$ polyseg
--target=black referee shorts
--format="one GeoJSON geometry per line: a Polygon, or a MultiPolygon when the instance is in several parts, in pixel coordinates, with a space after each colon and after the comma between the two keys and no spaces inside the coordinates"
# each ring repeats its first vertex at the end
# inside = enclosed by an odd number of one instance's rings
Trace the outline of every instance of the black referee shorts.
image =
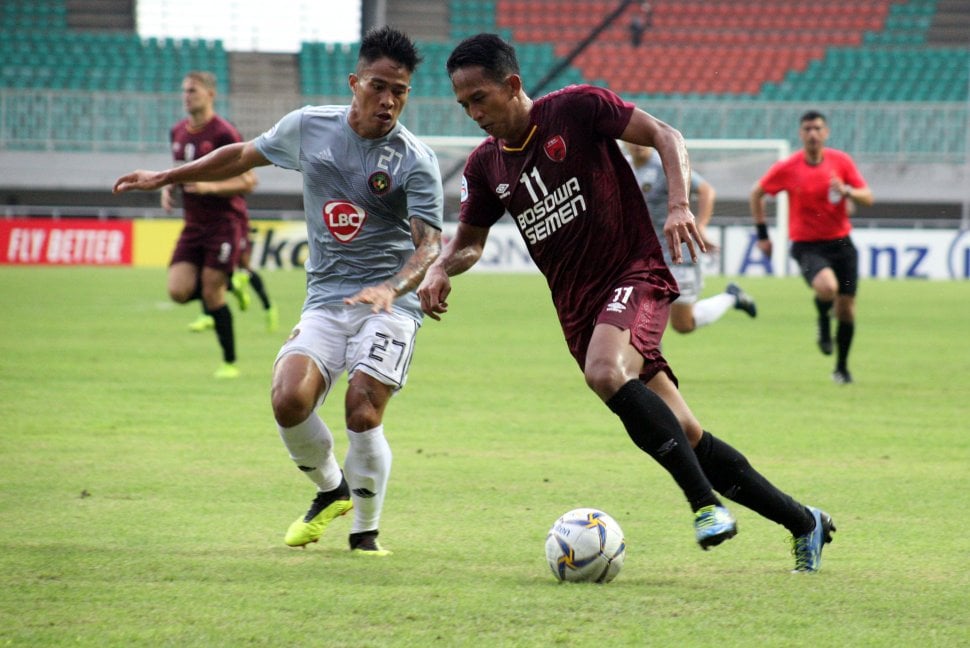
{"type": "Polygon", "coordinates": [[[799,265],[803,278],[810,285],[818,272],[825,268],[831,268],[835,274],[838,282],[838,291],[840,295],[854,296],[857,290],[858,276],[858,252],[849,236],[838,239],[827,241],[793,242],[791,248],[791,255],[799,265]]]}

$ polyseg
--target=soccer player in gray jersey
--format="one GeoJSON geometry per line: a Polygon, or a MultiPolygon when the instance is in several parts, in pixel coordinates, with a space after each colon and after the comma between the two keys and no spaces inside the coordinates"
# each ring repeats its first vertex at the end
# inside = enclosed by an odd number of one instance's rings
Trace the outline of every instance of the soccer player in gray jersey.
{"type": "MultiPolygon", "coordinates": [[[[663,235],[663,229],[667,218],[668,186],[660,158],[653,148],[626,142],[630,162],[647,204],[657,238],[664,244],[664,257],[677,282],[680,295],[671,305],[670,326],[679,333],[687,333],[717,321],[731,308],[744,311],[751,317],[756,317],[756,306],[753,299],[735,283],[729,283],[723,293],[698,301],[703,285],[703,274],[699,263],[673,263],[663,235]]],[[[715,189],[699,174],[691,169],[690,178],[690,193],[697,195],[697,230],[708,252],[717,251],[717,246],[706,236],[706,228],[713,214],[715,197],[715,189]]]]}
{"type": "Polygon", "coordinates": [[[440,251],[443,197],[440,173],[434,153],[397,122],[409,96],[411,76],[421,59],[412,41],[400,31],[385,27],[369,31],[361,42],[356,70],[348,76],[352,99],[349,106],[304,107],[285,116],[272,129],[252,141],[222,147],[192,163],[162,172],[136,171],[118,179],[114,191],[153,190],[170,183],[227,178],[257,166],[273,164],[303,173],[305,213],[308,231],[307,294],[301,318],[276,357],[272,385],[272,407],[282,440],[299,469],[316,485],[317,493],[308,511],[291,524],[283,541],[293,547],[316,542],[332,520],[354,509],[349,541],[352,552],[380,557],[389,553],[376,539],[391,465],[391,452],[383,430],[383,414],[392,394],[404,386],[422,313],[414,290],[440,251]],[[342,472],[333,452],[334,437],[317,412],[342,372],[349,374],[344,413],[349,446],[342,472]]]}
{"type": "Polygon", "coordinates": [[[672,475],[693,511],[695,539],[704,550],[721,543],[738,533],[735,519],[715,491],[790,529],[797,573],[819,570],[823,543],[830,541],[835,527],[828,513],[801,504],[762,477],[739,451],[702,428],[679,391],[677,378],[659,349],[670,305],[678,293],[636,181],[616,139],[657,148],[669,183],[669,212],[664,231],[674,263],[682,261],[682,242],[693,259],[704,247],[688,203],[689,162],[682,134],[608,90],[587,85],[567,87],[534,100],[526,94],[514,48],[495,34],[478,34],[459,43],[446,62],[454,94],[467,114],[490,136],[470,154],[464,172],[458,230],[429,269],[418,290],[424,312],[436,320],[448,311],[449,277],[467,270],[480,258],[491,226],[507,212],[520,232],[535,263],[546,278],[567,344],[592,391],[619,417],[632,441],[672,475]]]}

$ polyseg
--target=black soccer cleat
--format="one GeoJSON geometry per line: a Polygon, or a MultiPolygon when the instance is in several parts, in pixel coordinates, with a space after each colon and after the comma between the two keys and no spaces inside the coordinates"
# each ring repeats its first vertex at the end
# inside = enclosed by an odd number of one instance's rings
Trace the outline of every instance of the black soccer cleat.
{"type": "Polygon", "coordinates": [[[844,369],[837,369],[833,372],[832,377],[833,381],[837,384],[845,385],[853,383],[852,377],[848,370],[844,369]]]}
{"type": "Polygon", "coordinates": [[[742,311],[748,314],[752,318],[756,317],[757,311],[756,305],[754,300],[749,294],[745,292],[736,284],[732,282],[727,285],[725,292],[735,297],[735,303],[734,308],[742,311]]]}
{"type": "Polygon", "coordinates": [[[377,530],[353,533],[349,534],[349,543],[351,552],[355,555],[368,555],[381,557],[391,555],[392,552],[383,548],[377,540],[378,532],[377,530]]]}

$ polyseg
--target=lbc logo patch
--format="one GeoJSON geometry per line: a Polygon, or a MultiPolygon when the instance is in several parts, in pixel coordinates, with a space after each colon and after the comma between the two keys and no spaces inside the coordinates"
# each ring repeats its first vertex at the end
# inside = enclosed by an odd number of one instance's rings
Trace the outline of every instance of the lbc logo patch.
{"type": "Polygon", "coordinates": [[[332,235],[338,242],[346,244],[353,240],[361,231],[366,220],[366,212],[361,208],[351,203],[344,201],[329,201],[324,205],[322,214],[325,224],[332,235]]]}

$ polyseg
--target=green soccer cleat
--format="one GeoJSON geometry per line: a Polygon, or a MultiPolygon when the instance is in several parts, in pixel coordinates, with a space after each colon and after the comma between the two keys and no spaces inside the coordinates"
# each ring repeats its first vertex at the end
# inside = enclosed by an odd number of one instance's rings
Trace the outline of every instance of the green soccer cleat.
{"type": "Polygon", "coordinates": [[[266,324],[266,328],[267,332],[275,332],[279,326],[279,313],[277,308],[274,304],[265,310],[266,324]]]}
{"type": "Polygon", "coordinates": [[[212,316],[202,313],[195,320],[188,325],[188,330],[192,332],[203,332],[207,330],[214,329],[214,319],[212,316]]]}
{"type": "Polygon", "coordinates": [[[791,573],[811,573],[819,571],[821,564],[821,555],[824,544],[832,542],[832,535],[836,530],[835,524],[830,516],[825,512],[813,507],[807,507],[814,519],[815,524],[811,532],[792,538],[792,552],[795,557],[795,568],[791,573]]]}
{"type": "Polygon", "coordinates": [[[230,281],[231,291],[238,301],[240,310],[247,311],[251,303],[251,297],[248,292],[249,282],[249,274],[245,271],[233,273],[230,281]]]}
{"type": "Polygon", "coordinates": [[[236,365],[232,363],[224,363],[214,372],[213,376],[218,379],[234,379],[239,377],[240,371],[236,365]]]}
{"type": "Polygon", "coordinates": [[[349,543],[351,551],[353,555],[371,556],[382,557],[391,555],[392,552],[383,548],[377,540],[378,532],[377,530],[363,532],[351,533],[349,537],[349,543]]]}
{"type": "Polygon", "coordinates": [[[736,520],[724,506],[709,505],[698,510],[695,514],[694,526],[696,539],[701,548],[706,551],[710,547],[716,546],[738,534],[736,520]]]}
{"type": "Polygon", "coordinates": [[[353,509],[348,485],[343,476],[340,485],[332,491],[318,492],[307,513],[299,518],[291,524],[286,533],[284,541],[288,546],[301,547],[318,541],[331,521],[353,509]]]}

